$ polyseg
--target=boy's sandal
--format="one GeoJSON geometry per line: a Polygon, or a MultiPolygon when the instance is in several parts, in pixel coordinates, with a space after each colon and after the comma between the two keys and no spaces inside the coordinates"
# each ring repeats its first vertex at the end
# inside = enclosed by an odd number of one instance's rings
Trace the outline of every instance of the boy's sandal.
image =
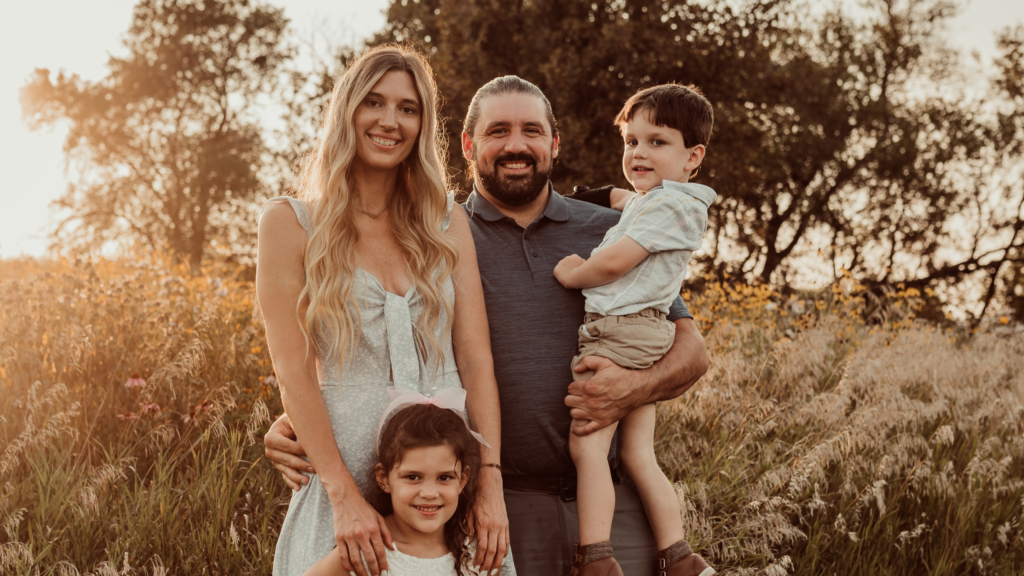
{"type": "Polygon", "coordinates": [[[666,549],[658,552],[657,571],[657,576],[710,576],[717,573],[701,556],[694,553],[686,541],[680,541],[666,549]]]}
{"type": "Polygon", "coordinates": [[[614,557],[610,540],[583,546],[577,545],[574,553],[573,564],[568,576],[624,576],[620,566],[614,557]]]}

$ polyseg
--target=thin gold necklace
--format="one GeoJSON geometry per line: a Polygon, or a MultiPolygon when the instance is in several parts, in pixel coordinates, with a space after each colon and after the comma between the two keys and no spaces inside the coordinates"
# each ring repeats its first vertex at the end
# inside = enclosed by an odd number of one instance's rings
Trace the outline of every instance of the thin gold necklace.
{"type": "Polygon", "coordinates": [[[374,214],[370,212],[360,209],[356,209],[363,214],[368,216],[376,220],[377,219],[385,212],[387,211],[388,207],[386,206],[382,211],[377,214],[374,214]]]}

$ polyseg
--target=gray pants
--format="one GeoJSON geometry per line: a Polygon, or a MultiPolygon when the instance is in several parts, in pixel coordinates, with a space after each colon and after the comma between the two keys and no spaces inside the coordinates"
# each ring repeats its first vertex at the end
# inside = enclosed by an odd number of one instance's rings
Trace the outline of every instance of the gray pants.
{"type": "MultiPolygon", "coordinates": [[[[514,563],[518,574],[533,576],[565,576],[571,569],[574,547],[578,541],[577,502],[562,502],[559,496],[540,493],[505,489],[504,495],[510,526],[511,547],[515,550],[514,563]]],[[[649,576],[655,572],[657,549],[654,537],[635,487],[625,478],[615,489],[616,505],[611,537],[614,553],[626,576],[649,576]]]]}

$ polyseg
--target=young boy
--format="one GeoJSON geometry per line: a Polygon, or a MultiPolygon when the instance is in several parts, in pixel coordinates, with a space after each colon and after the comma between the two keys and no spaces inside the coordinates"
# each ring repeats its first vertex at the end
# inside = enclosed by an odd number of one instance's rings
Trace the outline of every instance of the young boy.
{"type": "MultiPolygon", "coordinates": [[[[710,187],[687,182],[701,165],[712,129],[714,110],[696,87],[668,84],[641,90],[627,101],[615,120],[624,139],[623,170],[636,191],[627,198],[619,224],[609,230],[588,261],[573,253],[558,263],[553,274],[565,288],[584,290],[587,314],[579,331],[579,351],[572,363],[574,381],[588,380],[594,371],[577,372],[577,366],[584,356],[599,355],[629,369],[648,369],[672,347],[676,327],[666,317],[671,302],[679,293],[692,252],[700,248],[707,221],[707,209],[717,196],[710,187]]],[[[700,556],[693,553],[685,539],[676,491],[658,465],[654,454],[655,406],[651,404],[636,409],[621,420],[622,466],[638,490],[660,550],[656,562],[658,576],[707,576],[715,573],[700,556]]],[[[622,576],[609,540],[614,508],[614,490],[607,457],[616,424],[584,437],[570,431],[570,451],[577,469],[577,493],[580,542],[570,574],[584,576],[622,576]]],[[[574,420],[573,429],[586,423],[574,420]]]]}

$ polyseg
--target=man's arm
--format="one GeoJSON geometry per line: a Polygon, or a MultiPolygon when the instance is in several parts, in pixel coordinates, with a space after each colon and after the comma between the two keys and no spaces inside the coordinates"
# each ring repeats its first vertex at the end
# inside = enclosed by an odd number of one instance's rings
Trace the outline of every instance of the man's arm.
{"type": "Polygon", "coordinates": [[[305,453],[302,447],[298,442],[289,418],[287,414],[283,414],[272,425],[264,437],[265,455],[279,471],[287,485],[294,490],[298,490],[310,481],[302,472],[316,473],[313,466],[302,457],[305,453]]]}
{"type": "Polygon", "coordinates": [[[620,211],[623,211],[625,205],[629,199],[636,195],[636,193],[628,190],[609,185],[599,188],[591,189],[585,186],[576,186],[573,193],[569,197],[579,200],[620,211]]]}
{"type": "Polygon", "coordinates": [[[691,318],[682,318],[675,321],[676,333],[673,345],[663,358],[646,370],[631,370],[623,368],[606,358],[595,356],[585,356],[577,367],[576,371],[595,370],[595,374],[590,380],[570,383],[565,403],[571,410],[571,417],[588,423],[573,430],[577,434],[586,435],[619,421],[634,409],[646,404],[678,397],[695,384],[707,371],[709,364],[705,342],[691,318]]]}

